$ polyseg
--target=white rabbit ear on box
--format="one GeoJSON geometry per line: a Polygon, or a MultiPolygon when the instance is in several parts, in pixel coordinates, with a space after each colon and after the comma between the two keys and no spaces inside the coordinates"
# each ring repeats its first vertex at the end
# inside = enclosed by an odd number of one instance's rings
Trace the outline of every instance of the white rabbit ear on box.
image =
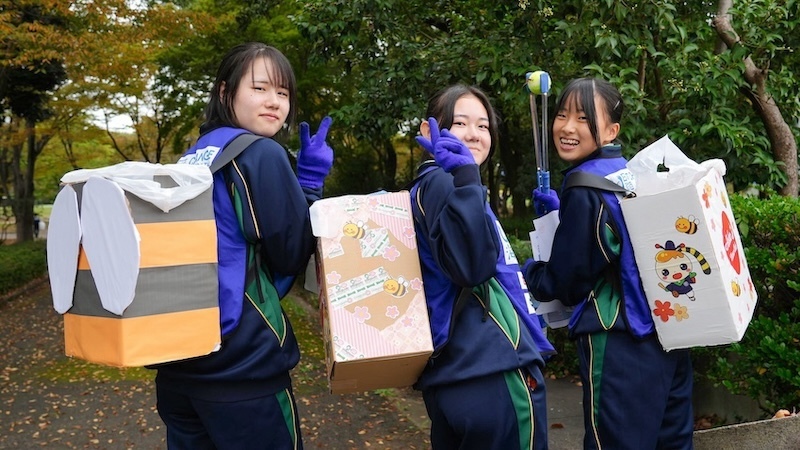
{"type": "Polygon", "coordinates": [[[83,234],[82,243],[103,309],[121,317],[134,300],[141,262],[140,235],[136,227],[123,190],[117,183],[101,177],[92,176],[85,182],[81,203],[81,227],[83,234]]]}
{"type": "Polygon", "coordinates": [[[77,194],[71,185],[66,185],[58,193],[53,204],[50,216],[51,225],[47,242],[47,264],[54,309],[60,314],[66,313],[73,305],[73,295],[75,288],[80,249],[80,244],[82,235],[77,194]]]}
{"type": "Polygon", "coordinates": [[[704,161],[699,164],[707,170],[713,169],[717,171],[721,176],[726,176],[726,165],[724,161],[720,159],[711,159],[704,161]]]}

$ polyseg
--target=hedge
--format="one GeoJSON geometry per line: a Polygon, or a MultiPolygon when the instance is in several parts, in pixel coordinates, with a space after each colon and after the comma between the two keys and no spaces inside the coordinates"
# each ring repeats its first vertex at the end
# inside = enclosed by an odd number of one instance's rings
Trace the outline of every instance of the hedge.
{"type": "Polygon", "coordinates": [[[0,245],[0,295],[8,293],[23,286],[30,281],[45,276],[47,271],[46,254],[46,240],[36,240],[8,245],[0,245]]]}

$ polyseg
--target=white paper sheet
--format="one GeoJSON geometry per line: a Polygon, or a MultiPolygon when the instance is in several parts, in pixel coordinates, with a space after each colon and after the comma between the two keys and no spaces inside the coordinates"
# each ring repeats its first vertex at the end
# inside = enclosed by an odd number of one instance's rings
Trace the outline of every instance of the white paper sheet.
{"type": "Polygon", "coordinates": [[[50,216],[50,229],[47,242],[47,263],[54,309],[60,314],[64,314],[72,307],[81,236],[81,230],[77,199],[77,194],[71,186],[67,185],[56,196],[50,216]]]}
{"type": "Polygon", "coordinates": [[[549,261],[553,243],[554,234],[560,222],[558,214],[558,210],[554,210],[541,217],[533,220],[534,230],[530,232],[530,237],[533,255],[533,259],[537,261],[549,261]]]}
{"type": "Polygon", "coordinates": [[[315,294],[319,295],[320,290],[317,282],[316,255],[311,255],[311,256],[305,270],[304,285],[304,289],[315,294]]]}
{"type": "MultiPolygon", "coordinates": [[[[541,261],[549,261],[551,254],[554,236],[556,230],[560,222],[557,210],[533,220],[534,230],[529,233],[534,260],[541,261]]],[[[558,299],[553,301],[545,302],[534,301],[536,312],[543,317],[548,326],[552,328],[560,328],[568,325],[573,308],[564,306],[558,299]]]]}
{"type": "Polygon", "coordinates": [[[114,314],[121,315],[133,300],[138,277],[140,260],[139,235],[128,207],[123,190],[114,182],[98,177],[90,177],[84,185],[81,206],[81,223],[84,235],[83,244],[91,270],[103,307],[114,314]]]}

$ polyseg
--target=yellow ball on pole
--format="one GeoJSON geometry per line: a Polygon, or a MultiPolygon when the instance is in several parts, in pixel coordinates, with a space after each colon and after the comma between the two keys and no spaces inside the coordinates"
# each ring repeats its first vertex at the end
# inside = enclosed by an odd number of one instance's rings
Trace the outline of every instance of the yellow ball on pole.
{"type": "Polygon", "coordinates": [[[536,71],[534,72],[530,72],[526,74],[526,85],[530,93],[537,95],[541,95],[549,93],[550,78],[548,73],[543,71],[536,71]]]}

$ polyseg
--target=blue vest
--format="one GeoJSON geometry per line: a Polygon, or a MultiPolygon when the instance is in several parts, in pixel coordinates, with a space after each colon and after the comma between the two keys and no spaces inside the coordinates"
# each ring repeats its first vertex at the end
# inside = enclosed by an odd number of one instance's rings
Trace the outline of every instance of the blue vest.
{"type": "MultiPolygon", "coordinates": [[[[219,170],[213,174],[213,202],[217,233],[217,240],[220,319],[223,336],[227,335],[237,327],[241,316],[245,287],[245,277],[247,266],[247,243],[243,235],[229,194],[226,189],[223,171],[219,170]]],[[[198,140],[180,159],[178,163],[203,165],[210,166],[214,159],[220,155],[227,144],[239,135],[248,132],[241,128],[222,127],[202,135],[198,140]]]]}
{"type": "MultiPolygon", "coordinates": [[[[619,274],[622,292],[624,312],[623,316],[629,331],[636,337],[645,337],[655,331],[653,319],[642,285],[638,268],[635,261],[632,246],[617,195],[613,192],[602,190],[601,194],[605,205],[611,214],[617,228],[621,242],[621,252],[619,258],[619,274]]],[[[571,173],[582,171],[604,177],[622,170],[626,169],[626,160],[622,157],[614,158],[596,158],[589,160],[570,170],[565,175],[565,183],[571,173]]],[[[571,318],[570,323],[570,329],[580,317],[587,303],[583,301],[577,306],[571,318]]]]}
{"type": "MultiPolygon", "coordinates": [[[[487,203],[486,212],[495,222],[498,235],[503,243],[504,251],[497,257],[495,277],[531,335],[540,354],[548,356],[555,353],[555,349],[543,333],[538,315],[529,313],[527,300],[530,296],[515,255],[511,249],[508,239],[499,222],[487,203]]],[[[454,302],[461,292],[461,288],[441,274],[425,239],[418,239],[418,250],[423,273],[423,278],[429,311],[434,350],[439,350],[449,340],[454,302]]],[[[419,173],[410,191],[412,207],[416,214],[420,214],[416,202],[416,195],[420,179],[429,172],[439,167],[435,165],[430,165],[419,173]]]]}
{"type": "Polygon", "coordinates": [[[504,250],[499,256],[496,265],[497,271],[495,276],[521,319],[528,329],[540,353],[545,356],[555,355],[555,349],[545,336],[538,316],[535,312],[531,313],[528,308],[531,297],[516,257],[501,224],[487,203],[486,208],[487,214],[494,219],[504,250]]]}

